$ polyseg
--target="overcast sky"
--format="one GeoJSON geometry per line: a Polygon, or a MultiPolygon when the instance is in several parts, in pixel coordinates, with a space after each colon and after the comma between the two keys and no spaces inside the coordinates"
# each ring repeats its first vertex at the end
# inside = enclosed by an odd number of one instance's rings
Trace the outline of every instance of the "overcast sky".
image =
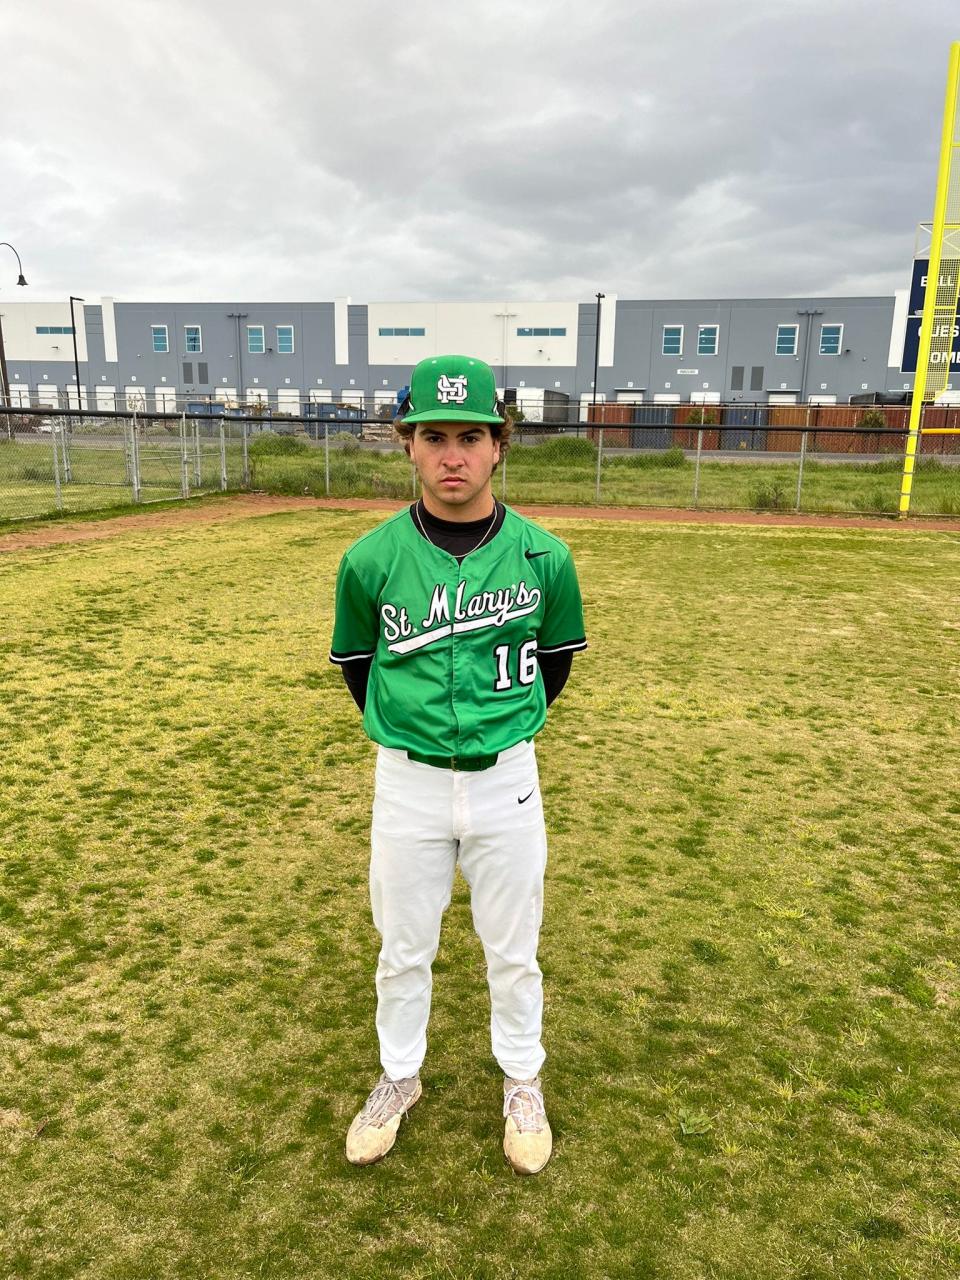
{"type": "MultiPolygon", "coordinates": [[[[349,0],[0,0],[3,23],[1,238],[17,246],[31,289],[15,291],[16,300],[111,295],[123,300],[330,300],[589,298],[597,289],[634,298],[888,293],[907,284],[916,222],[931,217],[950,39],[960,39],[958,0],[510,0],[349,0]]],[[[13,256],[0,249],[0,299],[10,297],[16,276],[13,256]]]]}

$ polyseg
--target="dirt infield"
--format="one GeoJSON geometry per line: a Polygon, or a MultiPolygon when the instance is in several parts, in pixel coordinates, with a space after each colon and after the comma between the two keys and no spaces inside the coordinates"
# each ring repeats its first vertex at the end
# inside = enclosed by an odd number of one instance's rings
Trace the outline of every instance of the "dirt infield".
{"type": "MultiPolygon", "coordinates": [[[[102,540],[131,532],[168,529],[199,524],[215,524],[283,512],[312,509],[367,510],[399,510],[408,503],[381,499],[319,499],[308,497],[286,497],[263,494],[246,494],[228,498],[202,499],[186,504],[83,521],[59,521],[0,534],[0,553],[59,544],[102,540]]],[[[801,515],[786,513],[614,507],[536,506],[519,505],[516,509],[527,516],[670,523],[813,528],[872,529],[899,531],[933,530],[960,533],[960,519],[912,519],[900,521],[893,518],[831,515],[801,515]]]]}

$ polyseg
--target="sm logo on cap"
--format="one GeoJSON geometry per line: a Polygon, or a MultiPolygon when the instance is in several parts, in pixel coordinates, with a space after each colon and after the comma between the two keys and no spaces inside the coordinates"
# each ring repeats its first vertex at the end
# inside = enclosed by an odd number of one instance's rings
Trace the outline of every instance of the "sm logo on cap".
{"type": "Polygon", "coordinates": [[[451,379],[445,374],[438,379],[437,386],[437,401],[444,404],[450,403],[463,404],[468,397],[467,382],[467,375],[460,375],[451,379]]]}

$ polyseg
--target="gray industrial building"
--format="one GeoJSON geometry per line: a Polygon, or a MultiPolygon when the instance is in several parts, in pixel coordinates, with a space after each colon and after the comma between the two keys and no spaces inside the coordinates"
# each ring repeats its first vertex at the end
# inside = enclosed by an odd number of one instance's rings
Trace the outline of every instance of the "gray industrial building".
{"type": "MultiPolygon", "coordinates": [[[[583,412],[594,394],[594,359],[598,359],[597,399],[643,403],[848,403],[853,396],[902,394],[913,382],[900,368],[907,308],[900,294],[886,297],[642,300],[603,298],[597,343],[598,305],[592,301],[355,303],[347,299],[310,303],[87,302],[76,307],[80,395],[85,408],[172,410],[200,401],[269,407],[275,413],[300,414],[319,404],[349,404],[386,416],[418,359],[443,351],[462,350],[490,361],[499,383],[534,416],[545,402],[579,402],[583,412]]],[[[71,406],[78,399],[68,304],[18,302],[0,306],[12,404],[71,406]]]]}

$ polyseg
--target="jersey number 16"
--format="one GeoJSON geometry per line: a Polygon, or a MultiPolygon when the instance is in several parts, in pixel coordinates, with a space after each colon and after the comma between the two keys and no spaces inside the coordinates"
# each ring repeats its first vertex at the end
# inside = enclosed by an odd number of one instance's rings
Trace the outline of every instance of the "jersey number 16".
{"type": "MultiPolygon", "coordinates": [[[[528,686],[534,683],[538,669],[536,656],[537,640],[528,640],[521,645],[517,653],[517,681],[520,685],[528,686]]],[[[494,686],[495,691],[510,690],[513,686],[510,670],[510,645],[504,644],[495,647],[494,651],[497,673],[497,677],[494,686]]]]}

